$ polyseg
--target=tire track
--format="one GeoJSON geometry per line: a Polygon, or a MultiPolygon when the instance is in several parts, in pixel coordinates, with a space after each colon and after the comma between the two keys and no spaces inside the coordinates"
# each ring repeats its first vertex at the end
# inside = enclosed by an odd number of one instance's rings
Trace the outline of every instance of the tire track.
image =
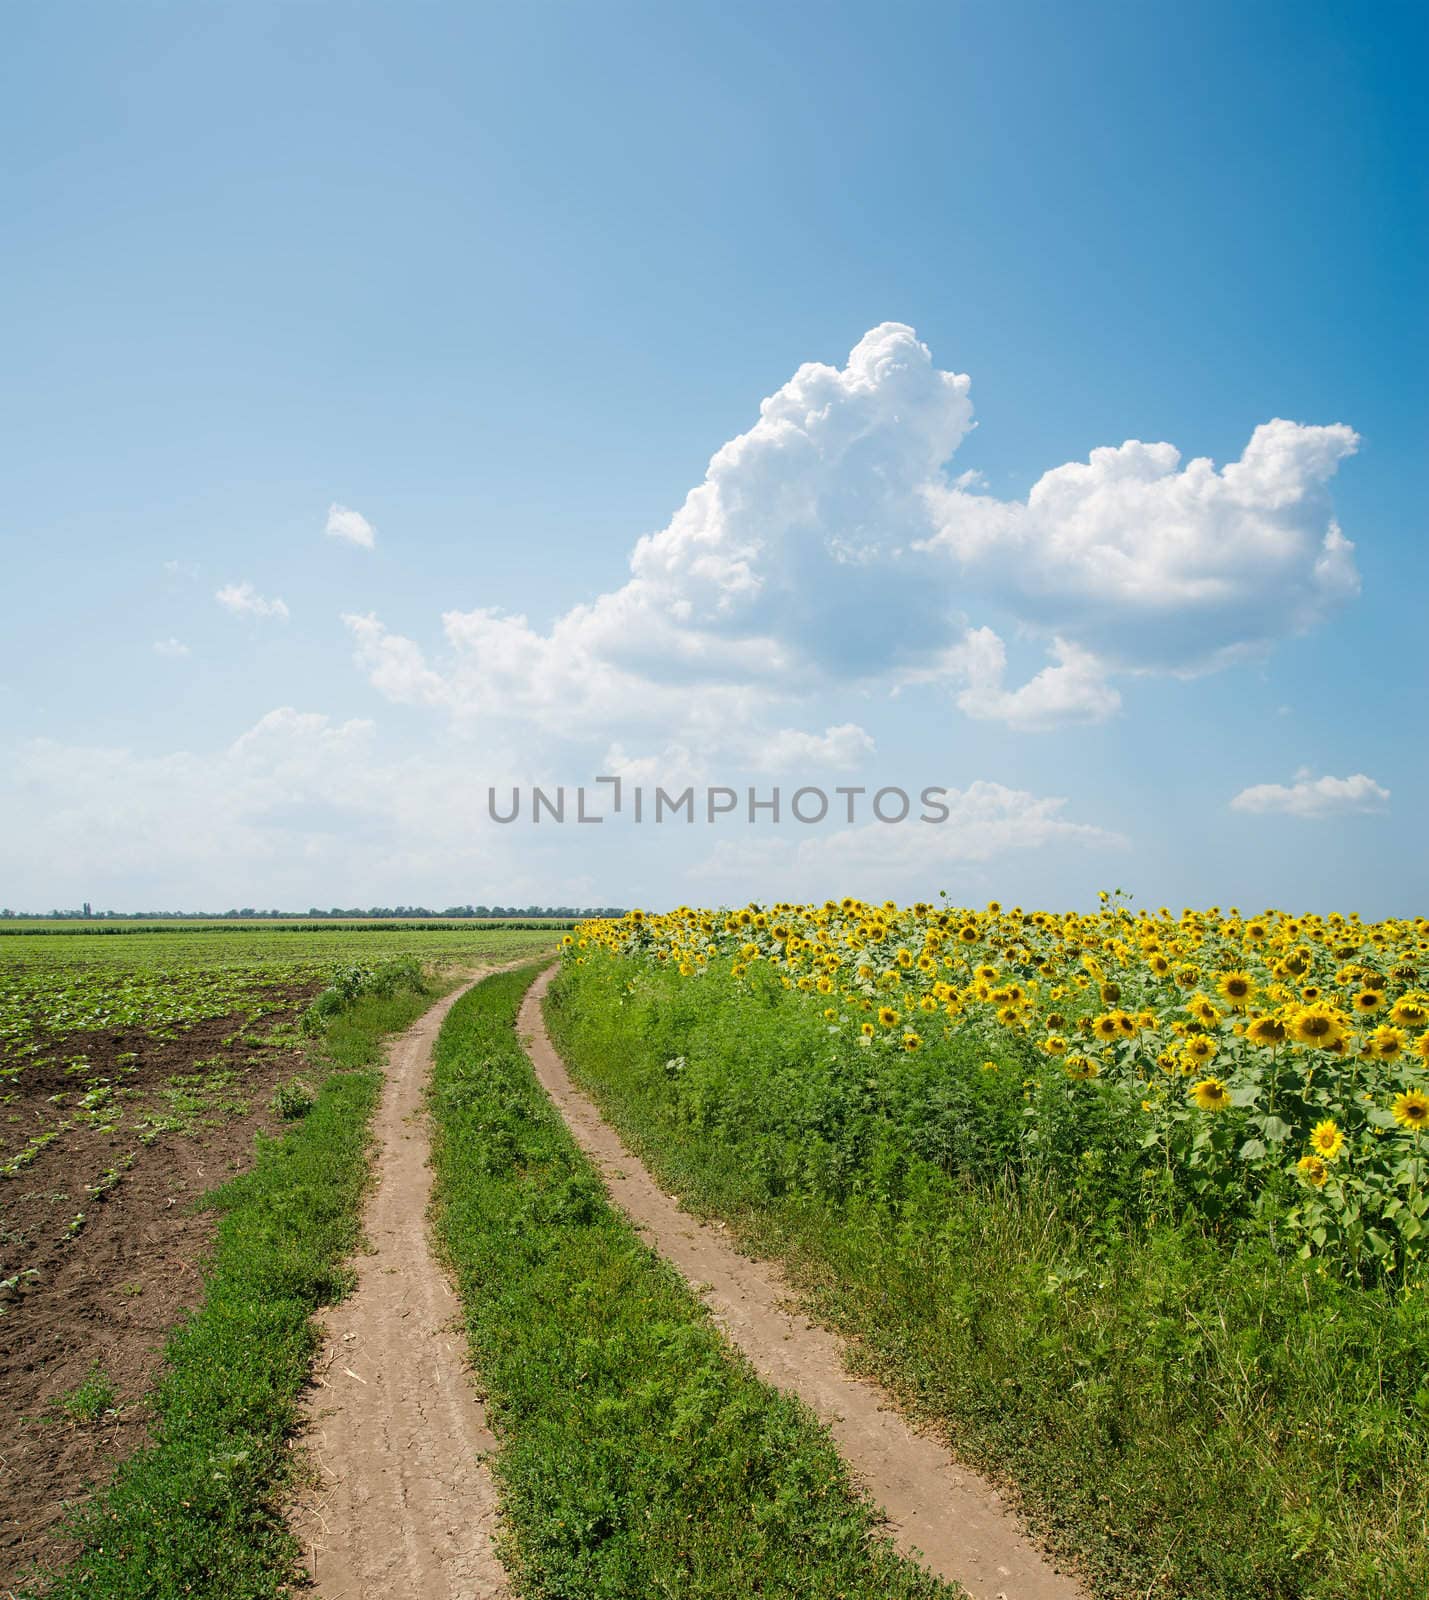
{"type": "Polygon", "coordinates": [[[320,1470],[320,1487],[302,1498],[290,1517],[320,1600],[511,1600],[506,1576],[494,1549],[499,1523],[495,1484],[480,1457],[496,1447],[474,1390],[459,1324],[459,1303],[429,1245],[426,1219],[431,1190],[424,1098],[435,1040],[449,1009],[489,968],[437,1003],[390,1045],[383,1094],[373,1123],[375,1185],[363,1221],[372,1252],[359,1257],[357,1290],[327,1313],[302,1442],[320,1470]]]}
{"type": "Polygon", "coordinates": [[[723,1227],[697,1221],[662,1190],[585,1094],[574,1086],[545,1029],[540,1004],[555,967],[540,975],[522,1005],[517,1028],[539,1078],[578,1143],[603,1176],[609,1194],[650,1246],[675,1265],[712,1313],[717,1324],[764,1380],[799,1397],[828,1427],[846,1462],[884,1511],[896,1546],[940,1575],[963,1585],[975,1600],[1088,1600],[1079,1582],[1054,1568],[1027,1535],[992,1484],[954,1460],[942,1444],[908,1424],[882,1388],[845,1371],[841,1340],[789,1310],[795,1294],[775,1263],[750,1260],[733,1248],[723,1227]]]}

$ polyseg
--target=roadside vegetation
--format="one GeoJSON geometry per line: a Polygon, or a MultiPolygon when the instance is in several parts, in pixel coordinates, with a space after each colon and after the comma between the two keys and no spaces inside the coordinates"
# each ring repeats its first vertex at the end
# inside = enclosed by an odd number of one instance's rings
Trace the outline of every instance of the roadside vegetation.
{"type": "Polygon", "coordinates": [[[1113,902],[1095,919],[846,904],[631,917],[579,929],[546,1006],[550,1028],[576,1074],[663,1182],[701,1213],[726,1218],[750,1248],[784,1257],[818,1312],[852,1336],[860,1359],[918,1413],[938,1421],[962,1457],[1014,1486],[1032,1520],[1095,1575],[1098,1596],[1228,1600],[1417,1600],[1429,1591],[1429,1307],[1423,1234],[1426,924],[1362,926],[1352,919],[1141,918],[1113,902]]]}
{"type": "Polygon", "coordinates": [[[329,1010],[315,1061],[329,1071],[310,1107],[281,1139],[261,1138],[253,1167],[208,1197],[219,1218],[217,1244],[202,1309],[174,1332],[167,1349],[166,1369],[153,1398],[152,1442],[131,1457],[75,1520],[82,1552],[58,1579],[32,1589],[52,1598],[104,1595],[107,1600],[157,1600],[221,1592],[227,1600],[268,1600],[287,1591],[298,1552],[281,1514],[292,1456],[285,1445],[317,1344],[311,1314],[347,1291],[351,1270],[344,1264],[359,1239],[358,1210],[367,1181],[367,1128],[382,1082],[376,1066],[384,1036],[412,1022],[432,1001],[418,968],[399,984],[382,974],[368,989],[349,983],[342,1008],[329,1010]]]}
{"type": "Polygon", "coordinates": [[[493,1460],[509,1537],[503,1556],[523,1596],[613,1600],[666,1595],[688,1600],[746,1600],[749,1595],[856,1600],[928,1600],[957,1593],[896,1555],[876,1534],[872,1510],[855,1495],[832,1443],[798,1403],[764,1386],[723,1343],[696,1297],[608,1203],[602,1185],[537,1082],[514,1030],[517,1010],[536,968],[491,976],[454,1006],[439,1037],[432,1091],[437,1230],[462,1297],[472,1356],[500,1448],[493,1460]]]}

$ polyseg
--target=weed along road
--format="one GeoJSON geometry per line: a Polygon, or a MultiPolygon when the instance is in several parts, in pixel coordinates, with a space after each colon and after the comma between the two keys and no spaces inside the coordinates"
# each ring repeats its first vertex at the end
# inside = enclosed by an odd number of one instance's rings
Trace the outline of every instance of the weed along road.
{"type": "Polygon", "coordinates": [[[498,1525],[496,1489],[479,1458],[494,1446],[464,1358],[455,1297],[429,1246],[426,1218],[431,1185],[423,1098],[435,1039],[447,1013],[470,983],[437,1003],[391,1045],[385,1086],[375,1121],[374,1187],[364,1220],[371,1253],[359,1256],[357,1290],[326,1314],[326,1341],[316,1367],[303,1443],[313,1456],[321,1482],[299,1505],[294,1520],[320,1600],[375,1600],[379,1596],[419,1600],[498,1600],[510,1592],[493,1544],[498,1525]]]}
{"type": "Polygon", "coordinates": [[[658,1185],[585,1094],[575,1087],[547,1032],[540,1005],[555,967],[538,977],[521,1007],[518,1028],[540,1082],[553,1100],[578,1144],[597,1167],[611,1196],[648,1244],[674,1265],[709,1307],[717,1324],[766,1382],[798,1397],[827,1426],[847,1464],[883,1510],[897,1548],[982,1600],[1086,1600],[1086,1590],[1053,1568],[1024,1533],[991,1484],[958,1464],[937,1441],[909,1426],[880,1387],[848,1375],[839,1339],[789,1309],[794,1293],[775,1265],[747,1258],[732,1248],[723,1229],[697,1221],[658,1185]]]}

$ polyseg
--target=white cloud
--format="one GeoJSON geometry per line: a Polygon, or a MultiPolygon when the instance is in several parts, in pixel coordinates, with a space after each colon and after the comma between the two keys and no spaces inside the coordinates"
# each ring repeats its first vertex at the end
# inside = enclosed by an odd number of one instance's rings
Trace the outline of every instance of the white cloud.
{"type": "Polygon", "coordinates": [[[1019,731],[1042,731],[1071,722],[1100,723],[1115,714],[1122,704],[1119,692],[1108,684],[1103,667],[1094,655],[1060,636],[1053,639],[1050,651],[1055,661],[1015,691],[1005,690],[1006,652],[1001,638],[987,627],[970,631],[953,655],[969,686],[957,694],[957,704],[967,715],[982,720],[998,720],[1019,731]]]}
{"type": "Polygon", "coordinates": [[[1359,441],[1347,426],[1309,427],[1277,418],[1256,428],[1240,459],[1218,472],[1206,457],[1182,466],[1175,446],[1131,440],[1043,474],[1025,501],[1002,501],[949,486],[930,485],[926,498],[938,532],[922,547],[944,551],[954,560],[961,580],[1005,604],[1028,624],[1057,632],[1125,668],[1187,672],[1210,669],[1316,624],[1332,607],[1359,592],[1352,546],[1330,515],[1323,487],[1359,441]]]}
{"type": "Polygon", "coordinates": [[[237,584],[230,584],[216,591],[215,598],[226,609],[236,615],[248,615],[285,621],[289,620],[289,609],[281,598],[267,598],[258,593],[250,582],[245,581],[237,584]]]}
{"type": "MultiPolygon", "coordinates": [[[[787,892],[927,896],[981,862],[1006,872],[1010,857],[1048,846],[1062,862],[1070,853],[1115,848],[1119,836],[1065,816],[1065,801],[979,781],[948,792],[949,819],[921,824],[916,795],[908,822],[841,828],[835,808],[825,826],[809,829],[785,816],[779,828],[633,828],[629,798],[617,820],[602,787],[589,802],[606,826],[536,826],[528,817],[503,827],[487,818],[487,786],[541,786],[551,793],[561,777],[531,766],[525,747],[486,743],[393,755],[369,720],[339,721],[284,705],[220,747],[156,754],[35,739],[3,751],[7,828],[0,831],[0,873],[18,904],[74,903],[87,896],[105,903],[214,909],[253,903],[299,908],[314,904],[576,901],[673,898],[694,838],[715,848],[705,867],[704,891],[736,898],[787,892]]],[[[670,794],[708,781],[701,754],[672,748],[650,764],[612,749],[602,767],[645,785],[645,818],[653,821],[654,783],[670,794]]]]}
{"type": "Polygon", "coordinates": [[[523,616],[482,610],[444,613],[442,620],[448,651],[439,671],[414,641],[388,631],[374,614],[342,616],[357,645],[357,658],[374,686],[392,702],[441,708],[462,723],[508,720],[521,723],[525,738],[537,732],[568,738],[625,736],[727,746],[729,730],[747,730],[760,707],[780,698],[777,688],[758,689],[741,683],[692,683],[685,681],[678,661],[672,659],[667,672],[652,677],[608,661],[582,647],[579,622],[559,621],[552,637],[539,634],[523,616]]]}
{"type": "Polygon", "coordinates": [[[624,785],[639,786],[650,791],[653,803],[653,790],[658,786],[673,796],[689,785],[703,785],[709,776],[703,760],[685,746],[677,744],[668,747],[658,755],[632,756],[616,743],[608,749],[599,766],[598,776],[619,777],[624,785]]]}
{"type": "Polygon", "coordinates": [[[453,697],[445,680],[425,666],[419,647],[411,641],[389,633],[374,615],[343,614],[342,620],[357,641],[359,659],[368,671],[371,683],[390,701],[403,704],[452,704],[453,697]]]}
{"type": "Polygon", "coordinates": [[[813,769],[849,770],[858,766],[876,749],[873,738],[857,724],[847,723],[827,728],[822,734],[789,728],[745,738],[737,730],[726,732],[719,741],[719,753],[728,765],[720,769],[712,769],[706,753],[697,753],[687,743],[673,742],[656,753],[634,756],[619,741],[609,746],[597,770],[652,790],[657,784],[671,794],[691,784],[742,782],[745,774],[803,772],[813,769]]]}
{"type": "Polygon", "coordinates": [[[1245,788],[1230,801],[1232,810],[1255,814],[1283,814],[1308,818],[1318,818],[1382,809],[1390,799],[1390,792],[1362,772],[1345,778],[1326,776],[1315,779],[1300,773],[1292,785],[1263,784],[1245,788]]]}
{"type": "Polygon", "coordinates": [[[329,508],[324,532],[328,535],[370,550],[375,546],[376,529],[360,512],[333,502],[329,508]]]}
{"type": "Polygon", "coordinates": [[[155,641],[152,647],[155,654],[163,657],[175,659],[187,657],[191,654],[190,647],[173,636],[167,639],[155,641]]]}
{"type": "Polygon", "coordinates": [[[1023,502],[982,493],[976,468],[950,478],[946,466],[973,424],[968,377],[938,369],[910,327],[886,322],[861,338],[843,368],[808,363],[761,405],[758,421],[713,454],[706,474],[665,528],[635,542],[626,583],[557,617],[548,630],[488,607],[443,614],[443,653],[432,661],[416,642],[389,633],[376,616],[346,618],[371,681],[391,699],[440,706],[459,718],[515,717],[558,731],[604,723],[607,738],[632,715],[687,745],[712,726],[773,729],[817,691],[940,683],[968,715],[1032,729],[1104,718],[1119,709],[1112,673],[1208,671],[1309,627],[1358,589],[1352,546],[1331,517],[1325,484],[1358,441],[1348,426],[1310,427],[1278,419],[1256,427],[1240,460],[1218,470],[1204,457],[1184,464],[1172,444],[1131,441],[1046,472],[1023,502]],[[1047,643],[1053,662],[1021,688],[1005,689],[1002,643],[983,618],[992,611],[1047,643]]]}
{"type": "Polygon", "coordinates": [[[627,584],[563,615],[544,633],[519,616],[484,608],[444,613],[445,660],[432,666],[416,643],[388,634],[376,617],[346,618],[374,683],[392,698],[441,705],[465,715],[515,714],[558,730],[638,710],[650,722],[683,736],[692,725],[747,726],[752,709],[799,696],[822,681],[882,674],[899,664],[925,663],[946,638],[946,597],[930,591],[926,572],[937,563],[905,551],[909,531],[927,526],[916,489],[956,447],[971,421],[967,378],[937,371],[910,329],[887,323],[860,340],[844,369],[809,363],[763,405],[755,426],[715,452],[706,474],[665,529],[636,542],[627,584]]]}
{"type": "Polygon", "coordinates": [[[14,825],[0,831],[0,872],[18,903],[65,903],[63,886],[117,903],[215,908],[259,902],[300,908],[339,896],[344,903],[518,899],[559,894],[583,869],[579,859],[563,871],[551,864],[552,843],[486,825],[485,783],[532,781],[517,751],[499,748],[395,759],[384,753],[371,721],[340,721],[282,706],[218,749],[182,750],[156,755],[35,739],[5,751],[5,807],[14,825]]]}
{"type": "Polygon", "coordinates": [[[823,767],[845,770],[858,767],[875,749],[875,741],[862,727],[850,722],[827,728],[823,735],[792,729],[782,729],[758,741],[749,753],[749,766],[759,771],[781,771],[823,767]]]}

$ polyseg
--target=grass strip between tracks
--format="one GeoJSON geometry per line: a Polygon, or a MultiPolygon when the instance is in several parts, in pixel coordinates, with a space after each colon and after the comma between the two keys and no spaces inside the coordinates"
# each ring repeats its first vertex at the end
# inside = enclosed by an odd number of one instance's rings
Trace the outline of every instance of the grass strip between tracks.
{"type": "Polygon", "coordinates": [[[609,1204],[600,1180],[540,1087],[514,1031],[519,1004],[536,967],[487,978],[453,1007],[438,1041],[432,1091],[438,1234],[460,1290],[473,1359],[500,1447],[493,1462],[508,1532],[503,1556],[524,1596],[577,1597],[679,1596],[681,1600],[746,1600],[747,1596],[903,1600],[956,1593],[900,1558],[874,1532],[874,1515],[853,1491],[833,1444],[799,1403],[764,1386],[727,1347],[693,1293],[609,1204]]]}

